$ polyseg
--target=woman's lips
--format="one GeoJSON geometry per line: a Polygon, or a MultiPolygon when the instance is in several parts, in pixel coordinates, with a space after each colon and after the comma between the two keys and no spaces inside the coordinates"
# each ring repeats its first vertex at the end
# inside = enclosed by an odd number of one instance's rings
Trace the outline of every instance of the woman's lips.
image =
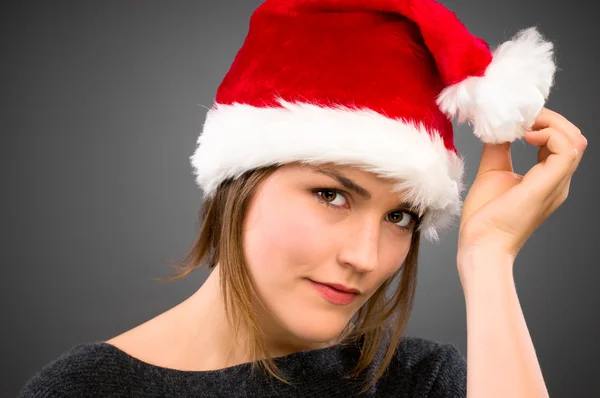
{"type": "Polygon", "coordinates": [[[359,294],[354,293],[344,292],[336,289],[328,285],[323,284],[310,280],[309,280],[314,288],[319,293],[326,299],[330,302],[334,304],[341,305],[346,305],[352,302],[359,294]]]}

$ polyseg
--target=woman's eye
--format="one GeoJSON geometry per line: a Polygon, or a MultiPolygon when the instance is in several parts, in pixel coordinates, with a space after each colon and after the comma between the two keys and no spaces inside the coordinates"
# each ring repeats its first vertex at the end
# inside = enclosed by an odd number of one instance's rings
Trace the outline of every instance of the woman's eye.
{"type": "Polygon", "coordinates": [[[346,200],[343,195],[338,192],[334,190],[328,189],[324,189],[316,192],[322,200],[327,204],[337,206],[343,206],[346,200]]]}
{"type": "Polygon", "coordinates": [[[410,227],[413,221],[413,216],[411,213],[402,211],[397,211],[389,214],[389,220],[397,225],[402,228],[407,229],[410,227]]]}
{"type": "MultiPolygon", "coordinates": [[[[334,189],[320,189],[313,191],[319,198],[319,199],[327,205],[338,207],[343,207],[347,201],[344,195],[340,192],[334,189]]],[[[416,221],[416,217],[411,212],[405,211],[394,211],[396,212],[389,213],[387,217],[389,221],[395,224],[400,228],[404,230],[409,230],[416,221]]]]}

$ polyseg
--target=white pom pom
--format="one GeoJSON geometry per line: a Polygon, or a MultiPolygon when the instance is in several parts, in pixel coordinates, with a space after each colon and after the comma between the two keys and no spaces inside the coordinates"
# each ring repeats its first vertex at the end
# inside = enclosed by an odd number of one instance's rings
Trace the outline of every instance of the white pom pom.
{"type": "Polygon", "coordinates": [[[437,104],[444,113],[453,118],[458,113],[460,124],[468,120],[474,127],[474,134],[486,143],[494,143],[511,142],[523,136],[531,127],[544,105],[554,81],[556,68],[553,55],[553,43],[544,40],[536,28],[532,27],[521,31],[512,39],[504,43],[494,51],[492,61],[486,70],[484,76],[479,77],[471,76],[460,82],[445,88],[437,98],[437,104]]]}

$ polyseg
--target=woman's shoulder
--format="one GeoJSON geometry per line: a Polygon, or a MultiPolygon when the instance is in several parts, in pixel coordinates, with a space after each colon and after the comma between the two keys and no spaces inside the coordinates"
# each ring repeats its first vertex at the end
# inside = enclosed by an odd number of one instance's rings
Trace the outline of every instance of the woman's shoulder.
{"type": "Polygon", "coordinates": [[[401,340],[396,350],[391,366],[393,370],[389,372],[390,378],[389,382],[393,384],[413,385],[417,391],[425,396],[438,397],[466,397],[467,363],[465,358],[456,344],[439,341],[422,337],[405,335],[401,340]]]}
{"type": "Polygon", "coordinates": [[[464,358],[456,344],[444,342],[433,339],[423,337],[408,335],[402,337],[396,352],[396,356],[400,359],[404,359],[407,366],[426,360],[440,359],[463,362],[464,358]]]}
{"type": "Polygon", "coordinates": [[[124,364],[117,351],[110,345],[102,341],[91,342],[76,344],[45,365],[29,378],[21,389],[19,397],[63,397],[109,395],[116,396],[115,392],[119,390],[124,374],[124,364]]]}

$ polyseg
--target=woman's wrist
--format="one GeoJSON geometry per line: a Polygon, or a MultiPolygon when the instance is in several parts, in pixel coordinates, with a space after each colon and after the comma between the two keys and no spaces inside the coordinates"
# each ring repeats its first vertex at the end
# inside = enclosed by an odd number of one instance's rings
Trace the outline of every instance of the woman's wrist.
{"type": "Polygon", "coordinates": [[[464,289],[469,289],[473,283],[480,283],[484,281],[496,280],[498,278],[512,278],[513,274],[513,268],[515,257],[511,253],[491,247],[471,247],[467,248],[459,248],[457,255],[457,267],[461,283],[464,289]]]}

